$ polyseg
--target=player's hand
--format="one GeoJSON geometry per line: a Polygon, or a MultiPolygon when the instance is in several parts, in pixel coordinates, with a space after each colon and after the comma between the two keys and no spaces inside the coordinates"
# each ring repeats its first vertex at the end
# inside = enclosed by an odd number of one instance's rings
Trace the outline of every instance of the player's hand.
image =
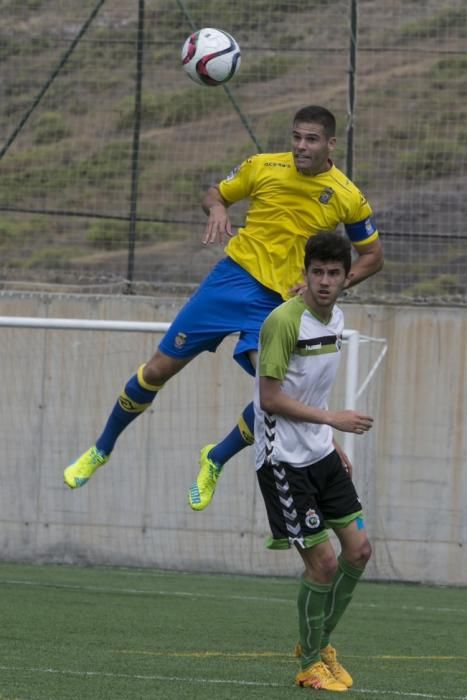
{"type": "Polygon", "coordinates": [[[307,290],[307,285],[305,282],[301,282],[291,287],[288,291],[289,296],[301,295],[302,294],[307,290]]]}
{"type": "Polygon", "coordinates": [[[226,236],[230,238],[233,234],[230,220],[227,214],[226,208],[222,203],[217,203],[210,207],[208,221],[202,237],[202,244],[207,245],[212,244],[217,242],[223,244],[226,236]]]}
{"type": "Polygon", "coordinates": [[[343,410],[343,411],[332,412],[329,425],[343,432],[362,434],[370,430],[373,424],[373,418],[365,415],[353,410],[343,410]]]}
{"type": "Polygon", "coordinates": [[[349,272],[344,283],[343,290],[349,289],[353,284],[353,280],[354,276],[353,272],[349,272]]]}
{"type": "Polygon", "coordinates": [[[344,468],[352,479],[353,471],[353,466],[349,458],[334,438],[333,440],[333,444],[336,451],[341,461],[344,468]]]}

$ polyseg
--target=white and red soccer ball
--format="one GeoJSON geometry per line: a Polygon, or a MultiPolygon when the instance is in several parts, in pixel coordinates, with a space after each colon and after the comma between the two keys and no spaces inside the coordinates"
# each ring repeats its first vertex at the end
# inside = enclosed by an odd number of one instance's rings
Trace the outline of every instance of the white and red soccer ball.
{"type": "Polygon", "coordinates": [[[231,79],[239,69],[241,61],[241,54],[239,46],[235,39],[224,30],[212,28],[203,28],[189,36],[184,43],[182,50],[182,63],[185,71],[192,80],[200,85],[213,86],[222,85],[231,79]]]}

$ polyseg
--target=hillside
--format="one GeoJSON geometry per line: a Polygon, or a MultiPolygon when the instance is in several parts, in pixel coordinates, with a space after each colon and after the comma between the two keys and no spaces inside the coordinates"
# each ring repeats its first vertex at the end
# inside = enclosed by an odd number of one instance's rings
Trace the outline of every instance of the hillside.
{"type": "MultiPolygon", "coordinates": [[[[263,151],[287,150],[291,115],[305,103],[323,103],[339,116],[339,146],[335,160],[340,167],[348,166],[349,13],[352,3],[346,0],[218,2],[145,2],[141,83],[140,144],[137,178],[133,176],[138,13],[138,4],[114,0],[76,4],[63,0],[32,0],[22,5],[10,0],[3,3],[0,58],[3,78],[0,123],[2,149],[0,186],[2,287],[125,290],[128,277],[149,292],[168,286],[184,290],[197,283],[223,251],[202,249],[199,244],[204,218],[199,207],[200,192],[260,146],[263,151]],[[221,26],[234,34],[242,47],[242,67],[226,93],[222,88],[202,88],[190,83],[180,67],[180,48],[193,22],[194,26],[221,26]],[[128,222],[135,215],[134,229],[128,222]]],[[[353,177],[372,201],[388,258],[385,273],[366,287],[365,294],[369,299],[465,300],[467,285],[464,220],[467,150],[466,54],[467,10],[462,1],[436,2],[359,0],[358,7],[358,44],[355,78],[353,177]]],[[[243,209],[232,212],[236,225],[242,222],[243,209]]]]}

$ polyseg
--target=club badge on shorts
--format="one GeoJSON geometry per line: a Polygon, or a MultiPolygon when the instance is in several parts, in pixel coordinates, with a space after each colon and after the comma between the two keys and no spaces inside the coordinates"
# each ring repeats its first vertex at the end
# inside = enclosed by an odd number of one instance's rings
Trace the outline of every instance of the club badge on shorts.
{"type": "Polygon", "coordinates": [[[174,343],[177,348],[182,348],[185,344],[187,339],[187,335],[185,333],[179,332],[175,338],[174,343]]]}
{"type": "Polygon", "coordinates": [[[319,516],[314,509],[309,509],[306,514],[305,519],[306,526],[310,529],[316,529],[320,524],[320,520],[319,516]]]}

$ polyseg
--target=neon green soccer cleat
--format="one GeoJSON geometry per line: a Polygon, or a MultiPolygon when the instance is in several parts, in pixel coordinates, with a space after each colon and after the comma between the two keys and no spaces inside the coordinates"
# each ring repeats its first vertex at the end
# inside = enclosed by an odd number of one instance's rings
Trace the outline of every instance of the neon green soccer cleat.
{"type": "Polygon", "coordinates": [[[213,497],[221,470],[217,466],[207,455],[216,444],[209,444],[202,448],[199,461],[200,469],[196,482],[193,483],[188,494],[188,502],[192,509],[198,511],[204,510],[210,503],[213,497]]]}
{"type": "Polygon", "coordinates": [[[329,643],[325,648],[322,649],[320,653],[321,659],[328,668],[334,677],[348,688],[352,687],[353,683],[353,679],[344,667],[340,663],[337,659],[335,647],[334,649],[329,643]]]}
{"type": "Polygon", "coordinates": [[[64,483],[73,489],[83,486],[91,477],[97,469],[105,464],[109,460],[109,456],[102,451],[98,450],[96,446],[92,446],[73,463],[64,470],[64,483]]]}
{"type": "Polygon", "coordinates": [[[295,681],[296,685],[303,687],[319,690],[325,690],[337,692],[343,692],[348,690],[348,688],[334,677],[326,665],[321,661],[317,661],[306,669],[301,671],[296,674],[295,681]]]}

